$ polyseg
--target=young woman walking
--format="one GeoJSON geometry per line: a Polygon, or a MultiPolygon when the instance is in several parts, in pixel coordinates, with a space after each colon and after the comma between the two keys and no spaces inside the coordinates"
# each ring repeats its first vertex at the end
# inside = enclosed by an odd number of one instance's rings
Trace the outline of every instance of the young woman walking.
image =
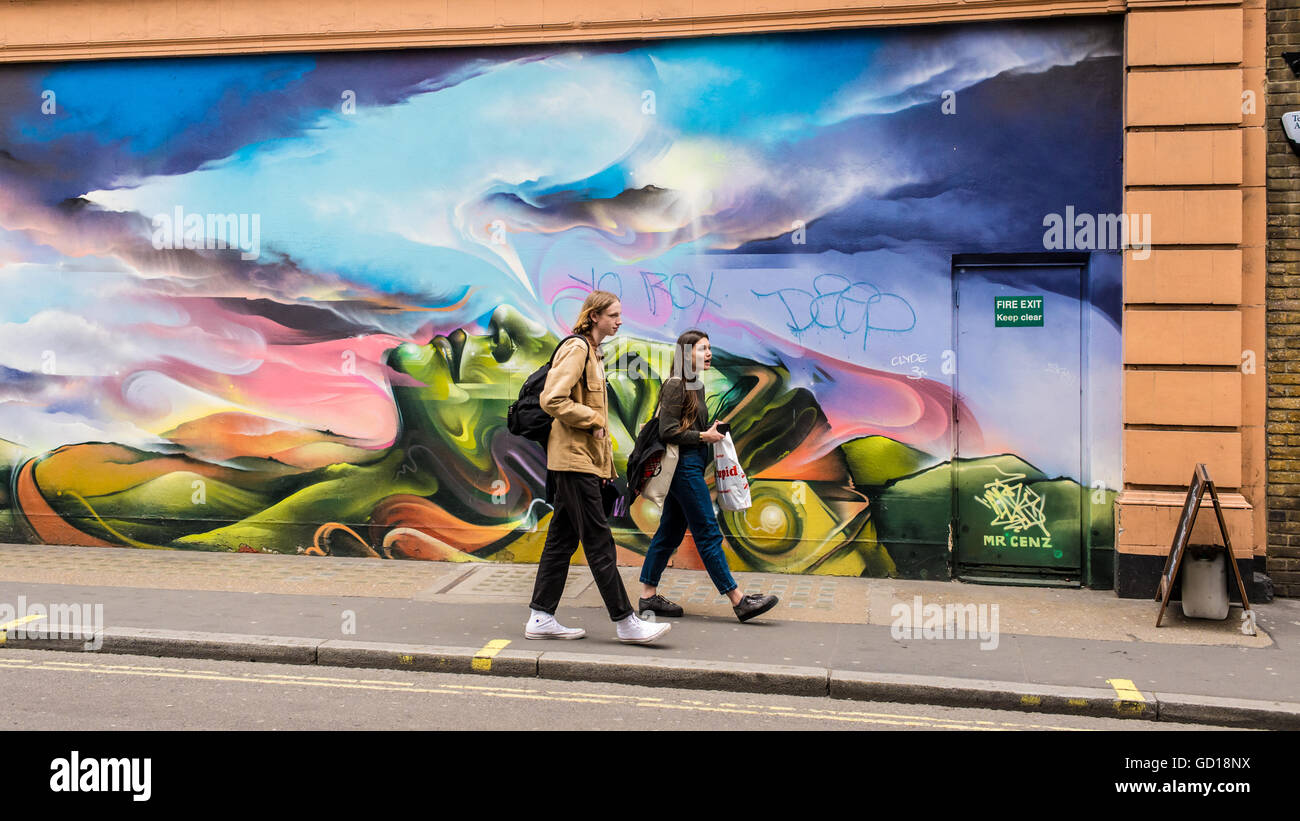
{"type": "Polygon", "coordinates": [[[704,475],[705,467],[713,461],[713,444],[724,438],[716,422],[706,427],[707,408],[700,374],[711,367],[711,347],[707,334],[696,329],[682,334],[676,342],[669,379],[662,385],[658,415],[647,424],[659,424],[662,442],[679,446],[679,458],[663,508],[659,526],[647,551],[640,579],[643,586],[638,612],[650,611],[662,616],[681,616],[682,607],[657,594],[657,586],[669,559],[689,528],[708,573],[718,591],[728,598],[738,619],[745,622],[772,609],[779,602],[775,595],[741,594],[728,566],[722,547],[722,538],[704,475]]]}

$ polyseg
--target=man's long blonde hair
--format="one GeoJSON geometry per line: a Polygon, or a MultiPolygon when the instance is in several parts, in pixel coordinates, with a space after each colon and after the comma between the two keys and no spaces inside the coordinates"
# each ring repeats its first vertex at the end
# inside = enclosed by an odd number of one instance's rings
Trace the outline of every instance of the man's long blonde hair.
{"type": "Polygon", "coordinates": [[[619,297],[610,292],[601,290],[593,290],[585,299],[579,314],[572,329],[575,334],[589,335],[595,323],[597,316],[619,301],[619,297]]]}

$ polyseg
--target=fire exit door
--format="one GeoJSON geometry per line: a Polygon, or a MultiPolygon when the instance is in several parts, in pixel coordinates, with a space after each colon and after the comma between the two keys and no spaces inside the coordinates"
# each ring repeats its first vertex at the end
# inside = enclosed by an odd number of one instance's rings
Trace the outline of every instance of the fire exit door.
{"type": "Polygon", "coordinates": [[[953,266],[955,371],[954,375],[953,546],[954,574],[967,581],[1076,585],[1081,582],[1084,543],[1083,416],[1084,371],[1082,309],[1086,256],[1072,255],[1022,261],[964,259],[953,266]]]}

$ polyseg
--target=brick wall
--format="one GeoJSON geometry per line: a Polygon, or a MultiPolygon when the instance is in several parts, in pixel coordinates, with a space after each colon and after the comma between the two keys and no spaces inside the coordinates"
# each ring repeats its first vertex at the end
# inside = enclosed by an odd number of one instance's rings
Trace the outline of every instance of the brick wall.
{"type": "Polygon", "coordinates": [[[1268,212],[1267,286],[1267,405],[1268,515],[1267,568],[1279,596],[1300,596],[1300,158],[1289,148],[1279,120],[1285,111],[1300,110],[1300,82],[1282,58],[1282,52],[1300,52],[1300,0],[1267,0],[1267,190],[1268,212]]]}

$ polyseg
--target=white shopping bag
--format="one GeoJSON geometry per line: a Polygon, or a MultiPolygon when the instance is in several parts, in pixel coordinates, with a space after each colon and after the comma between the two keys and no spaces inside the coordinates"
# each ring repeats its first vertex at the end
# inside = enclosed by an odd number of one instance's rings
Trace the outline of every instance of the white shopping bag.
{"type": "Polygon", "coordinates": [[[723,438],[714,445],[715,465],[715,479],[719,508],[729,511],[738,511],[748,509],[752,503],[747,478],[740,465],[737,452],[730,433],[726,433],[723,438]]]}
{"type": "MultiPolygon", "coordinates": [[[[679,450],[677,444],[668,444],[663,453],[650,458],[647,462],[645,468],[646,481],[640,494],[654,505],[661,508],[668,493],[679,457],[679,450]]],[[[651,424],[658,424],[653,419],[651,424]]]]}

